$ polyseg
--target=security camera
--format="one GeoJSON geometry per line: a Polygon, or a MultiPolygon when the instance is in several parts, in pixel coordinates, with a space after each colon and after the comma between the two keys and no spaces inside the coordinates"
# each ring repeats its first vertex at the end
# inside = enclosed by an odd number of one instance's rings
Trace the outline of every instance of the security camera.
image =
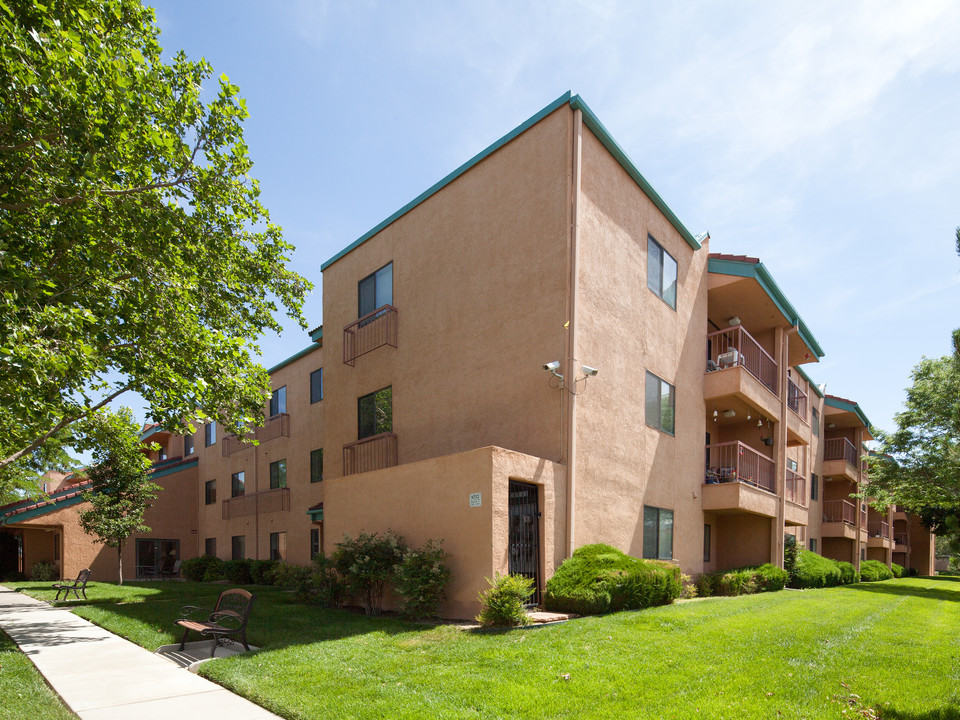
{"type": "Polygon", "coordinates": [[[543,365],[543,370],[549,372],[557,372],[560,366],[560,361],[553,361],[543,365]]]}
{"type": "Polygon", "coordinates": [[[595,377],[599,369],[584,365],[580,367],[582,371],[586,377],[595,377]]]}

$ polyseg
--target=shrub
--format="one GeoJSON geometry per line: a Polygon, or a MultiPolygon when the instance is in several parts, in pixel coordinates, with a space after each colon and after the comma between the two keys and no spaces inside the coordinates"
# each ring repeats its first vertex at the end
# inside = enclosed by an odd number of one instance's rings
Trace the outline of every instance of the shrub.
{"type": "Polygon", "coordinates": [[[860,574],[850,562],[836,561],[841,574],[840,584],[844,585],[848,584],[852,584],[860,582],[860,574]]]}
{"type": "Polygon", "coordinates": [[[784,540],[784,568],[791,577],[794,574],[798,551],[796,536],[791,534],[786,534],[784,540]]]}
{"type": "Polygon", "coordinates": [[[910,577],[915,577],[919,575],[919,572],[917,568],[911,567],[908,572],[910,577]]]}
{"type": "Polygon", "coordinates": [[[779,568],[771,564],[767,563],[756,569],[755,574],[756,580],[759,592],[773,592],[782,590],[789,579],[789,573],[784,569],[779,568]]]}
{"type": "Polygon", "coordinates": [[[395,587],[402,600],[401,614],[409,617],[418,618],[434,615],[441,600],[445,598],[445,587],[452,578],[452,572],[446,563],[451,556],[442,549],[442,540],[427,540],[423,548],[407,550],[395,571],[395,587]]]}
{"type": "Polygon", "coordinates": [[[59,579],[58,573],[54,564],[49,562],[39,561],[32,564],[31,575],[31,580],[42,582],[53,581],[59,579]]]}
{"type": "Polygon", "coordinates": [[[300,600],[306,600],[314,590],[311,568],[284,562],[279,562],[273,569],[271,573],[274,585],[293,590],[296,598],[300,600]]]}
{"type": "Polygon", "coordinates": [[[768,563],[759,567],[751,567],[704,574],[699,577],[697,583],[697,589],[700,596],[708,597],[712,595],[731,596],[778,591],[784,588],[789,577],[787,571],[768,563]]]}
{"type": "Polygon", "coordinates": [[[527,625],[530,621],[524,607],[533,592],[533,580],[521,575],[502,575],[497,574],[493,580],[486,578],[491,587],[478,595],[482,608],[476,619],[482,626],[511,627],[527,625]]]}
{"type": "Polygon", "coordinates": [[[698,597],[698,585],[687,575],[681,572],[681,599],[692,599],[698,597]]]}
{"type": "Polygon", "coordinates": [[[252,583],[251,570],[252,561],[248,559],[238,559],[223,562],[222,573],[231,583],[238,584],[248,584],[252,583]]]}
{"type": "Polygon", "coordinates": [[[333,556],[335,567],[347,581],[350,591],[359,596],[368,615],[376,615],[382,611],[382,599],[385,583],[393,574],[395,568],[401,561],[406,550],[405,543],[401,537],[389,530],[381,536],[376,533],[369,534],[362,532],[354,540],[347,536],[338,544],[333,556]]]}
{"type": "Polygon", "coordinates": [[[213,574],[221,576],[214,579],[222,579],[222,569],[223,561],[214,556],[204,555],[184,560],[181,566],[181,573],[184,578],[196,582],[205,581],[208,570],[213,569],[213,574]]]}
{"type": "Polygon", "coordinates": [[[273,574],[280,561],[272,560],[250,560],[250,582],[259,585],[270,585],[274,584],[274,578],[273,574]]]}
{"type": "Polygon", "coordinates": [[[904,575],[904,569],[900,564],[892,563],[890,568],[892,572],[894,578],[902,578],[904,575]]]}
{"type": "Polygon", "coordinates": [[[882,562],[875,560],[866,560],[861,562],[860,567],[860,572],[862,581],[867,582],[887,580],[893,578],[893,572],[882,562]]]}
{"type": "Polygon", "coordinates": [[[830,559],[821,556],[809,550],[802,549],[798,551],[793,575],[791,577],[791,586],[801,588],[818,588],[834,586],[840,583],[841,571],[836,562],[830,559]]]}
{"type": "Polygon", "coordinates": [[[715,590],[714,585],[715,576],[708,573],[704,573],[697,577],[696,583],[697,593],[699,597],[709,597],[715,594],[714,591],[715,590]]]}
{"type": "Polygon", "coordinates": [[[318,601],[325,607],[338,608],[342,606],[348,592],[348,585],[345,579],[337,569],[332,559],[321,553],[314,557],[312,566],[311,583],[316,592],[318,601]]]}
{"type": "Polygon", "coordinates": [[[572,557],[562,563],[545,587],[544,606],[549,610],[587,615],[626,609],[636,609],[670,603],[681,595],[682,589],[681,573],[678,567],[670,563],[633,558],[608,545],[597,544],[584,546],[575,551],[572,557]]]}

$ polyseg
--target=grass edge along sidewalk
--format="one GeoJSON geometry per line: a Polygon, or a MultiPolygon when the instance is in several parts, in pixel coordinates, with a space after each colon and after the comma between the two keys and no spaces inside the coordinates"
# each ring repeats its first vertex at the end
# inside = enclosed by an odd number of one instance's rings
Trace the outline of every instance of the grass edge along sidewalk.
{"type": "Polygon", "coordinates": [[[8,720],[35,720],[40,717],[46,720],[71,720],[75,717],[46,683],[43,677],[33,664],[6,633],[0,630],[0,696],[3,700],[3,719],[8,720]]]}
{"type": "MultiPolygon", "coordinates": [[[[821,590],[791,591],[736,598],[717,598],[579,620],[542,629],[493,633],[470,633],[447,626],[429,627],[296,603],[289,594],[269,587],[251,588],[259,595],[251,623],[251,641],[265,650],[204,665],[203,675],[287,718],[359,717],[490,717],[811,718],[872,717],[861,713],[874,708],[882,718],[921,720],[960,719],[958,645],[955,630],[960,620],[960,578],[910,578],[821,590]]],[[[150,649],[171,640],[172,620],[185,600],[212,603],[222,586],[187,583],[143,583],[121,589],[109,585],[95,586],[91,603],[80,605],[75,612],[150,649]]],[[[39,586],[23,585],[31,594],[44,592],[39,586]]]]}

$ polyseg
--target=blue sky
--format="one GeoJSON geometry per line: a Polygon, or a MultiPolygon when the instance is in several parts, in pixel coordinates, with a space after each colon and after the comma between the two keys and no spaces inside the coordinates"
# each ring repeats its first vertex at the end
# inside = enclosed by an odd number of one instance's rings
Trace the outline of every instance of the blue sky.
{"type": "MultiPolygon", "coordinates": [[[[951,330],[960,325],[960,260],[954,251],[954,229],[960,222],[960,8],[956,2],[684,2],[363,2],[146,1],[155,8],[166,57],[181,49],[193,58],[204,57],[239,86],[251,112],[245,131],[264,203],[296,249],[293,266],[317,285],[305,308],[310,327],[322,323],[320,264],[567,89],[581,95],[691,232],[711,232],[710,251],[754,255],[765,263],[827,353],[820,363],[805,368],[828,392],[857,400],[875,425],[890,429],[912,369],[921,357],[947,354],[951,330]]],[[[269,367],[309,343],[307,336],[294,327],[279,338],[262,339],[262,362],[269,367]]]]}

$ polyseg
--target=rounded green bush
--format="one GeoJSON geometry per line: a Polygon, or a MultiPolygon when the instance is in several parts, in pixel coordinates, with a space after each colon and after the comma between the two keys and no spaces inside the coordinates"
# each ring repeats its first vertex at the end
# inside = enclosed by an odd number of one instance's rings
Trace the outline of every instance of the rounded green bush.
{"type": "Polygon", "coordinates": [[[204,555],[184,560],[181,567],[181,574],[185,579],[196,582],[204,581],[208,571],[212,570],[212,574],[216,576],[214,579],[222,579],[222,571],[223,561],[214,556],[208,555],[204,555]]]}
{"type": "Polygon", "coordinates": [[[222,571],[228,581],[235,584],[250,584],[252,580],[251,577],[251,560],[245,559],[239,559],[224,562],[222,571]]]}
{"type": "Polygon", "coordinates": [[[866,560],[861,562],[860,567],[860,572],[862,581],[867,582],[880,581],[894,578],[893,572],[882,562],[875,560],[866,560]]]}
{"type": "Polygon", "coordinates": [[[553,577],[547,582],[544,597],[544,605],[547,610],[588,615],[626,609],[638,609],[651,606],[668,604],[680,596],[682,585],[680,568],[670,563],[634,558],[608,545],[596,544],[581,547],[557,569],[553,577]]]}
{"type": "Polygon", "coordinates": [[[840,585],[852,584],[860,582],[860,575],[852,564],[848,562],[838,561],[836,563],[841,573],[840,585]]]}
{"type": "Polygon", "coordinates": [[[819,555],[809,550],[802,549],[797,551],[797,556],[793,574],[791,578],[791,586],[799,588],[818,588],[835,586],[841,583],[841,571],[837,562],[819,555]]]}
{"type": "Polygon", "coordinates": [[[527,625],[530,621],[525,608],[533,591],[533,580],[522,575],[501,575],[497,574],[493,580],[486,578],[491,588],[479,594],[481,605],[481,613],[475,618],[482,626],[511,627],[527,625]]]}
{"type": "Polygon", "coordinates": [[[905,573],[904,567],[896,563],[892,563],[890,568],[893,574],[894,578],[902,578],[905,573]]]}

